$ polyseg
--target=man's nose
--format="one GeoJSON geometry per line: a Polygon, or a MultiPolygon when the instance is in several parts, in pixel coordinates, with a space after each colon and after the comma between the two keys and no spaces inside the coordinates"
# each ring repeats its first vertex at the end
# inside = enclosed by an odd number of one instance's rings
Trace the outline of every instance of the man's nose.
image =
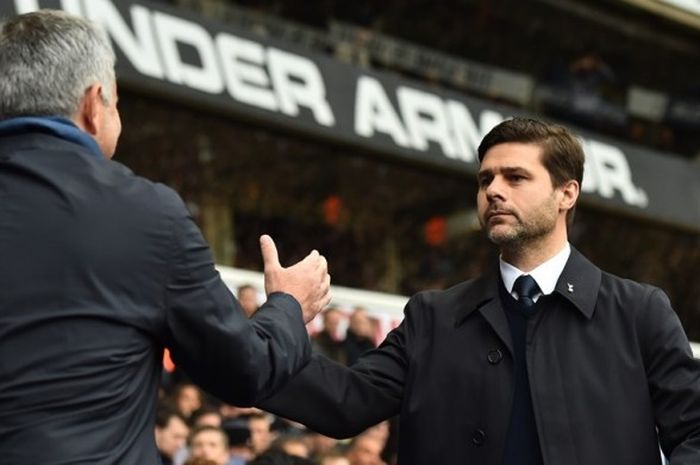
{"type": "Polygon", "coordinates": [[[492,180],[489,184],[486,189],[486,193],[487,199],[492,200],[490,199],[499,198],[503,200],[505,191],[505,186],[501,177],[497,176],[492,179],[492,180]]]}

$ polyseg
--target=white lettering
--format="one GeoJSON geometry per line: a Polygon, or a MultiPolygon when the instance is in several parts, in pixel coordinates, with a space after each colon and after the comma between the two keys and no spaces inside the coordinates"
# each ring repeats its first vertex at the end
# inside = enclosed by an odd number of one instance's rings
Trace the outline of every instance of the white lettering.
{"type": "Polygon", "coordinates": [[[201,25],[176,17],[159,12],[153,12],[153,18],[160,47],[163,54],[163,60],[168,80],[178,84],[184,84],[188,86],[208,93],[215,94],[221,93],[224,89],[224,85],[218,65],[211,36],[201,25]],[[177,47],[178,43],[190,45],[195,48],[201,61],[201,66],[184,63],[177,47]]]}
{"type": "Polygon", "coordinates": [[[276,112],[278,107],[275,95],[270,89],[270,80],[263,66],[265,62],[265,48],[258,43],[249,40],[238,38],[229,34],[221,33],[216,38],[216,43],[223,69],[227,88],[232,97],[242,102],[276,112]]]}
{"type": "Polygon", "coordinates": [[[482,112],[480,116],[480,128],[482,137],[486,135],[489,132],[496,126],[505,120],[504,116],[497,112],[492,110],[487,109],[482,112]]]}
{"type": "Polygon", "coordinates": [[[457,146],[457,158],[468,163],[477,161],[477,151],[481,140],[491,129],[504,120],[504,118],[500,113],[490,110],[486,110],[481,113],[479,117],[480,123],[478,129],[473,117],[466,106],[459,101],[448,100],[447,105],[447,110],[457,146]]]}
{"type": "Polygon", "coordinates": [[[377,132],[390,135],[396,144],[402,147],[409,147],[409,140],[401,121],[394,109],[380,82],[370,76],[360,76],[357,83],[357,90],[355,104],[355,113],[354,129],[357,134],[370,139],[377,132]]]}
{"type": "Polygon", "coordinates": [[[286,52],[275,48],[268,48],[268,63],[269,71],[276,93],[280,110],[287,115],[294,116],[299,115],[299,106],[310,108],[317,122],[324,126],[334,126],[335,118],[327,101],[325,86],[320,71],[314,62],[304,57],[286,52]]]}
{"type": "Polygon", "coordinates": [[[593,186],[599,195],[605,198],[613,198],[615,191],[619,192],[626,203],[640,207],[648,206],[648,198],[644,190],[636,187],[633,183],[629,164],[623,152],[617,147],[594,140],[586,140],[585,145],[587,157],[586,169],[596,179],[584,180],[583,190],[590,190],[593,186]]]}
{"type": "MultiPolygon", "coordinates": [[[[18,15],[27,13],[39,10],[41,8],[38,0],[15,0],[15,10],[18,15]]],[[[61,0],[61,9],[69,13],[76,15],[82,15],[82,13],[79,0],[61,0]]]]}
{"type": "Polygon", "coordinates": [[[152,31],[149,12],[146,8],[138,5],[131,6],[130,13],[134,29],[133,34],[113,4],[107,0],[85,0],[85,6],[86,16],[97,23],[102,25],[136,70],[145,75],[163,80],[164,73],[152,31]]]}
{"type": "Polygon", "coordinates": [[[457,159],[467,162],[472,162],[476,160],[475,154],[482,136],[477,128],[476,124],[471,114],[465,105],[460,102],[449,100],[447,103],[447,111],[450,118],[452,129],[457,147],[457,159]]]}
{"type": "Polygon", "coordinates": [[[424,151],[428,149],[428,141],[432,140],[440,145],[444,154],[454,159],[457,155],[455,144],[451,137],[449,127],[447,123],[447,116],[442,99],[435,95],[430,93],[406,87],[398,87],[397,94],[400,110],[413,147],[418,150],[424,151]]]}

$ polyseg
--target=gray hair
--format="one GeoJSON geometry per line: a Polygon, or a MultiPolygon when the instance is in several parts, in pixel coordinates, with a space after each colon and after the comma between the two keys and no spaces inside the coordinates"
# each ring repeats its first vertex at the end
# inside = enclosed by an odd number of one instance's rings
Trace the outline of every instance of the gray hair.
{"type": "Polygon", "coordinates": [[[104,90],[101,96],[106,106],[110,102],[115,75],[114,71],[115,57],[114,51],[105,31],[90,21],[55,10],[42,10],[18,16],[0,24],[0,120],[20,116],[60,116],[69,118],[74,115],[86,90],[92,85],[99,82],[104,90]]]}

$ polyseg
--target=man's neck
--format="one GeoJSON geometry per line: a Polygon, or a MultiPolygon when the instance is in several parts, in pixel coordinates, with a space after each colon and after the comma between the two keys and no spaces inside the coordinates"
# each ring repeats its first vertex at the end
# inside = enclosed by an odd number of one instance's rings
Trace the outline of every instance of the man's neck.
{"type": "Polygon", "coordinates": [[[528,272],[555,256],[558,253],[564,248],[567,241],[566,235],[556,240],[549,238],[542,240],[503,246],[501,249],[501,255],[503,260],[524,272],[528,272]]]}

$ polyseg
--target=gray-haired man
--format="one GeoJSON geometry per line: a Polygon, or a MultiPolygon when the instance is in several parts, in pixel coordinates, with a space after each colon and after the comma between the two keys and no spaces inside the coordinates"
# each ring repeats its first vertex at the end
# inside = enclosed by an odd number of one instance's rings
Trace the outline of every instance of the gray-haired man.
{"type": "Polygon", "coordinates": [[[42,11],[13,18],[0,26],[0,309],[0,460],[4,465],[73,463],[154,465],[160,462],[154,440],[154,416],[163,347],[169,347],[176,363],[207,390],[231,404],[246,405],[279,387],[307,362],[310,350],[305,325],[330,300],[326,260],[315,251],[291,268],[281,268],[273,241],[265,235],[261,240],[268,300],[249,320],[219,277],[206,244],[176,192],[133,175],[128,169],[111,160],[121,130],[114,74],[114,53],[105,34],[89,22],[60,12],[42,11]]]}

